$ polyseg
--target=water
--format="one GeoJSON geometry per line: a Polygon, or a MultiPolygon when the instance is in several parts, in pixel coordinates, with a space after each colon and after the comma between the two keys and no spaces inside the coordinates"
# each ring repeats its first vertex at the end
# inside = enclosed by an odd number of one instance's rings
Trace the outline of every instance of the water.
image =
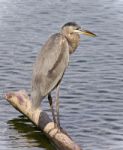
{"type": "MultiPolygon", "coordinates": [[[[20,0],[0,0],[0,79],[0,91],[1,95],[0,102],[0,150],[19,150],[23,148],[23,150],[39,150],[37,149],[46,150],[50,150],[54,149],[44,135],[38,131],[34,125],[33,125],[2,98],[2,93],[9,91],[23,89],[30,91],[31,74],[32,70],[32,65],[38,52],[42,45],[52,33],[58,32],[59,28],[65,23],[72,20],[77,22],[81,25],[97,34],[97,38],[91,38],[82,36],[80,46],[70,60],[70,64],[62,82],[60,94],[60,104],[61,124],[75,140],[79,144],[83,147],[84,150],[123,150],[123,48],[122,50],[123,44],[122,40],[123,38],[123,31],[122,27],[123,21],[123,0],[100,0],[96,1],[82,0],[71,1],[65,0],[47,1],[49,0],[32,0],[28,1],[20,0]]],[[[45,100],[44,105],[46,110],[48,111],[48,107],[47,100],[45,100]]]]}

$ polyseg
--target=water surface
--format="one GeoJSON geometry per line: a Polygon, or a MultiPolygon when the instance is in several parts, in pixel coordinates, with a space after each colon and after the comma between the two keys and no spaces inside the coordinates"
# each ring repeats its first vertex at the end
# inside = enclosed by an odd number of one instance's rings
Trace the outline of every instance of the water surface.
{"type": "MultiPolygon", "coordinates": [[[[0,102],[0,150],[19,150],[23,148],[23,150],[52,150],[53,148],[49,142],[41,132],[24,117],[2,98],[2,93],[8,91],[24,89],[30,91],[32,65],[38,52],[43,44],[51,34],[58,32],[61,26],[68,21],[76,21],[81,25],[97,34],[97,38],[91,38],[83,36],[79,47],[70,60],[70,64],[62,82],[60,94],[60,104],[61,124],[70,134],[76,142],[82,146],[84,150],[123,150],[123,41],[122,43],[123,37],[123,0],[95,0],[91,1],[87,0],[69,0],[57,0],[52,2],[47,0],[32,0],[28,1],[20,0],[0,0],[0,79],[0,91],[1,95],[0,102]]],[[[46,99],[44,102],[44,109],[49,110],[49,107],[46,99]]]]}

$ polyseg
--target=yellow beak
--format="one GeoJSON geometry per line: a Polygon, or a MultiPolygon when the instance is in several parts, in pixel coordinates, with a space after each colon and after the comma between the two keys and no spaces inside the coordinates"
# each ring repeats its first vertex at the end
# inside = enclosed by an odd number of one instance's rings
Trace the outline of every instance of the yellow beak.
{"type": "Polygon", "coordinates": [[[78,30],[74,30],[75,32],[81,34],[89,36],[94,37],[97,35],[87,30],[78,29],[80,30],[78,30]]]}

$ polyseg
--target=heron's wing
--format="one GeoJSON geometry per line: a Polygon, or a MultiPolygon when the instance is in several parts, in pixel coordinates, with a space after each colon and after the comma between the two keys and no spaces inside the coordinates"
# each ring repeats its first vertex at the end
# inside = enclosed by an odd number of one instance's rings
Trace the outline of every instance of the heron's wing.
{"type": "Polygon", "coordinates": [[[34,68],[33,73],[33,87],[34,85],[39,88],[40,88],[41,92],[44,96],[48,94],[58,83],[61,79],[67,66],[68,66],[69,56],[69,49],[68,44],[66,39],[63,35],[59,34],[54,34],[54,35],[49,38],[49,39],[43,47],[37,58],[34,68]]]}

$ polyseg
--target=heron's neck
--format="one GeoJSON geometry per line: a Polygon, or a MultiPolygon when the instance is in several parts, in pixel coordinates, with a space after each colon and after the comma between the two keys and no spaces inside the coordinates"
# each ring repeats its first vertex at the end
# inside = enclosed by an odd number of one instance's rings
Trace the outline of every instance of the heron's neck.
{"type": "Polygon", "coordinates": [[[74,35],[66,36],[65,36],[68,42],[69,48],[69,53],[71,54],[75,51],[79,44],[80,40],[80,36],[76,34],[72,34],[74,35]]]}
{"type": "Polygon", "coordinates": [[[69,42],[68,40],[69,46],[69,53],[72,54],[77,48],[79,44],[79,42],[78,41],[74,42],[76,41],[72,42],[69,42]]]}

